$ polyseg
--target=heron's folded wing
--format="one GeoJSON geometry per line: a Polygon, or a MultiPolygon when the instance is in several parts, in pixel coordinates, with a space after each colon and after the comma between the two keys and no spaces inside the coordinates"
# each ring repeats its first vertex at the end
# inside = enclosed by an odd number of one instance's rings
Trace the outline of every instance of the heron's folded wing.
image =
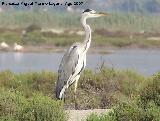
{"type": "Polygon", "coordinates": [[[75,70],[78,63],[79,58],[78,47],[79,46],[72,46],[64,55],[62,59],[61,63],[59,67],[58,74],[58,82],[56,83],[59,83],[59,87],[63,87],[64,85],[68,84],[70,85],[69,81],[68,83],[70,77],[75,73],[75,70]]]}

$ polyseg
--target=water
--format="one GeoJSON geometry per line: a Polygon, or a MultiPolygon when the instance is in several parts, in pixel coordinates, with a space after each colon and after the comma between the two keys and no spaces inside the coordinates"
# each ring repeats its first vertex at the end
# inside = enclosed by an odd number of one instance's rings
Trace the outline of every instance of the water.
{"type": "MultiPolygon", "coordinates": [[[[104,62],[106,66],[112,67],[118,69],[132,69],[141,73],[145,75],[151,75],[159,71],[160,71],[160,50],[118,50],[114,52],[115,53],[105,55],[101,54],[88,54],[87,57],[87,68],[94,70],[96,69],[104,62]]],[[[10,52],[6,53],[1,51],[0,56],[0,71],[5,70],[10,70],[17,73],[19,72],[36,71],[46,70],[53,71],[57,71],[58,69],[59,64],[63,55],[62,53],[16,53],[10,52]]]]}

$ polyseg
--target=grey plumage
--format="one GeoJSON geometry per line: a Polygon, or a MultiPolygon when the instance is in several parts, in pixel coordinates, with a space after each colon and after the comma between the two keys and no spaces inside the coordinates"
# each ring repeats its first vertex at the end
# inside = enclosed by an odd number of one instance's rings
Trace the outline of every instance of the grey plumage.
{"type": "Polygon", "coordinates": [[[58,72],[58,78],[56,86],[56,98],[61,99],[65,98],[64,97],[65,90],[71,85],[75,82],[75,92],[76,92],[78,80],[79,80],[81,72],[82,72],[86,65],[86,54],[90,46],[91,40],[91,31],[90,26],[86,24],[86,19],[88,18],[92,18],[99,17],[103,15],[104,17],[104,13],[99,13],[97,14],[94,10],[88,9],[87,9],[82,13],[81,22],[83,27],[84,27],[86,35],[85,34],[85,39],[83,43],[76,43],[72,44],[72,45],[65,53],[60,64],[58,72]]]}
{"type": "MultiPolygon", "coordinates": [[[[78,73],[78,70],[80,69],[76,68],[79,62],[79,57],[80,55],[78,49],[80,48],[80,44],[78,43],[74,43],[65,53],[62,59],[61,63],[59,67],[58,74],[58,79],[56,87],[56,97],[59,98],[60,93],[62,89],[62,87],[63,89],[65,84],[67,86],[64,88],[68,88],[73,82],[71,79],[75,77],[73,76],[78,76],[76,75],[80,73],[80,70],[78,73]]],[[[82,70],[82,67],[81,68],[82,70]]]]}

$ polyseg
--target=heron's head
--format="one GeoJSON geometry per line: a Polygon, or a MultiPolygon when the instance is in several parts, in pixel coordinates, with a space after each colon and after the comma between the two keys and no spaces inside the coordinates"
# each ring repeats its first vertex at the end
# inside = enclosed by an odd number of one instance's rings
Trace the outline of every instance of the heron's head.
{"type": "Polygon", "coordinates": [[[107,13],[103,13],[101,12],[97,13],[97,12],[91,9],[87,9],[82,13],[82,17],[87,18],[93,18],[109,15],[107,13]]]}

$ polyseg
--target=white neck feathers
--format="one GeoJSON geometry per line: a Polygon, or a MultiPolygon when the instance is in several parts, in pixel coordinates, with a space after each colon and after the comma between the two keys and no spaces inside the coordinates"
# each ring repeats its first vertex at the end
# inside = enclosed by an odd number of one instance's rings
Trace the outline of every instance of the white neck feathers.
{"type": "Polygon", "coordinates": [[[86,35],[85,34],[85,39],[83,43],[84,47],[84,51],[87,52],[90,46],[91,40],[91,30],[90,26],[86,24],[86,20],[87,18],[86,17],[82,17],[81,20],[82,25],[84,28],[86,35]]]}

